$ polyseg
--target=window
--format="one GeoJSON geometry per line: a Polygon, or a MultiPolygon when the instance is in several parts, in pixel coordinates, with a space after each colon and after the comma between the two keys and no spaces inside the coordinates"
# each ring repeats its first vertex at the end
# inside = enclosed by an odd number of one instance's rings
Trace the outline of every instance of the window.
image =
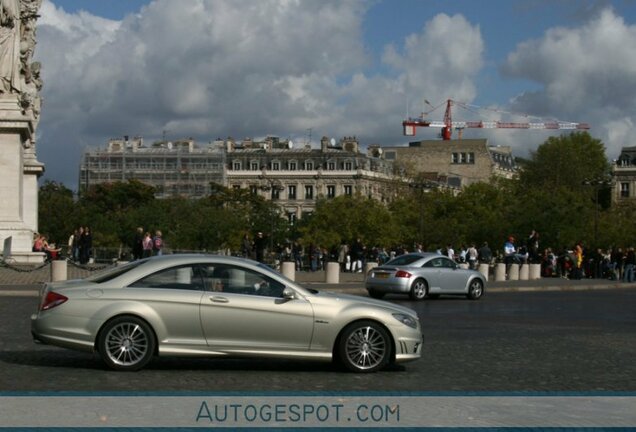
{"type": "Polygon", "coordinates": [[[297,169],[297,163],[295,162],[289,162],[289,166],[288,164],[289,170],[294,171],[297,169]]]}
{"type": "Polygon", "coordinates": [[[130,287],[137,288],[150,288],[169,289],[192,290],[201,290],[203,286],[203,282],[200,276],[192,266],[179,266],[159,271],[137,281],[130,285],[130,287]]]}
{"type": "Polygon", "coordinates": [[[310,171],[314,169],[313,166],[313,162],[306,162],[305,165],[305,169],[309,171],[310,171]]]}
{"type": "Polygon", "coordinates": [[[451,158],[451,163],[453,164],[457,164],[459,160],[459,154],[457,153],[452,153],[451,158]]]}
{"type": "Polygon", "coordinates": [[[334,198],[335,196],[335,185],[328,185],[327,188],[327,198],[334,198]]]}
{"type": "Polygon", "coordinates": [[[335,162],[328,162],[327,166],[328,170],[332,171],[335,170],[335,162]]]}
{"type": "Polygon", "coordinates": [[[276,171],[280,170],[280,163],[278,162],[272,162],[271,165],[271,169],[276,171]]]}
{"type": "Polygon", "coordinates": [[[292,185],[288,186],[288,199],[293,200],[297,199],[296,198],[296,187],[295,185],[292,185]]]}
{"type": "Polygon", "coordinates": [[[241,185],[240,184],[236,184],[231,187],[235,190],[239,190],[241,189],[241,185]]]}
{"type": "Polygon", "coordinates": [[[347,162],[343,165],[345,165],[345,170],[350,170],[348,171],[352,170],[353,165],[352,162],[347,162]]]}
{"type": "Polygon", "coordinates": [[[627,198],[630,196],[630,192],[629,183],[625,182],[622,182],[620,186],[620,194],[621,198],[627,198]]]}
{"type": "Polygon", "coordinates": [[[280,199],[280,189],[276,187],[273,187],[271,190],[271,198],[272,200],[276,200],[280,199]]]}
{"type": "Polygon", "coordinates": [[[250,170],[254,171],[258,171],[259,170],[259,166],[258,162],[252,161],[250,164],[250,170]]]}
{"type": "Polygon", "coordinates": [[[240,170],[241,170],[241,163],[240,161],[237,161],[233,162],[233,170],[237,171],[240,170]]]}
{"type": "Polygon", "coordinates": [[[474,152],[469,152],[471,153],[467,153],[467,158],[466,163],[470,164],[474,164],[475,162],[475,157],[474,152]]]}
{"type": "Polygon", "coordinates": [[[281,297],[285,286],[282,284],[261,273],[240,267],[222,264],[217,265],[211,264],[200,267],[206,291],[218,291],[227,293],[262,296],[267,297],[281,297]]]}
{"type": "Polygon", "coordinates": [[[258,186],[256,185],[250,185],[250,194],[253,195],[257,195],[258,193],[258,186]]]}
{"type": "Polygon", "coordinates": [[[313,199],[314,194],[313,189],[313,185],[305,185],[305,199],[311,200],[312,199],[313,199]]]}
{"type": "Polygon", "coordinates": [[[353,187],[350,185],[345,185],[344,188],[344,194],[350,196],[352,195],[353,187]]]}

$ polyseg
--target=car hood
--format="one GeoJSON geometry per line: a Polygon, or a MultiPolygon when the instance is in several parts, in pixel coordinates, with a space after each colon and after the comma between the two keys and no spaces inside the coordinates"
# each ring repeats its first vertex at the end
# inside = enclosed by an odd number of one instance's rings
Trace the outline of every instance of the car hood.
{"type": "Polygon", "coordinates": [[[324,291],[320,291],[315,295],[322,298],[327,298],[335,300],[339,300],[366,305],[378,307],[391,310],[394,312],[403,313],[416,317],[417,317],[417,313],[413,309],[390,302],[387,301],[374,299],[355,295],[324,291]]]}

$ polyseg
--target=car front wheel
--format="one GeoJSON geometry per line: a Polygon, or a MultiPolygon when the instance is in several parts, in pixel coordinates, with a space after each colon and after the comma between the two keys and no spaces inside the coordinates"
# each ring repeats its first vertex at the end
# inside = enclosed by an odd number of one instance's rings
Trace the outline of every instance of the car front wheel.
{"type": "Polygon", "coordinates": [[[422,279],[418,279],[413,282],[409,293],[411,300],[423,300],[427,296],[427,292],[428,288],[426,282],[422,279]]]}
{"type": "Polygon", "coordinates": [[[360,321],[351,324],[346,327],[343,332],[339,343],[338,352],[340,360],[345,367],[354,372],[364,372],[362,373],[374,372],[383,368],[389,363],[391,356],[391,346],[390,337],[387,331],[380,325],[372,321],[360,321]]]}
{"type": "Polygon", "coordinates": [[[123,371],[135,371],[144,367],[152,358],[154,354],[156,345],[154,333],[148,324],[144,321],[138,318],[130,316],[122,316],[109,321],[104,327],[100,333],[98,341],[98,350],[103,361],[111,369],[123,371]]]}
{"type": "Polygon", "coordinates": [[[476,300],[480,298],[483,294],[483,283],[479,280],[477,279],[473,279],[475,280],[471,281],[469,287],[467,297],[472,300],[476,300]]]}

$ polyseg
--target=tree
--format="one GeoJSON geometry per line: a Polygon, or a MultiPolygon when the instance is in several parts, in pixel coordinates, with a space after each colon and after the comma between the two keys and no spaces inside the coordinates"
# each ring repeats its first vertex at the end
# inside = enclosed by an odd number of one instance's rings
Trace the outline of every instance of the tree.
{"type": "Polygon", "coordinates": [[[73,192],[62,184],[52,181],[47,181],[40,187],[38,197],[39,202],[38,215],[40,232],[48,235],[50,242],[55,242],[59,245],[64,245],[76,227],[76,217],[77,211],[73,197],[73,192]]]}

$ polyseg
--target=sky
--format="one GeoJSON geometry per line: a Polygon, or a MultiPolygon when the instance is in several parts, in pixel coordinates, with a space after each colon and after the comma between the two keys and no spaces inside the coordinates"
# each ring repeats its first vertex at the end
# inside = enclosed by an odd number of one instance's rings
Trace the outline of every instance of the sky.
{"type": "MultiPolygon", "coordinates": [[[[471,105],[470,110],[453,105],[453,121],[562,121],[590,123],[590,134],[604,143],[608,160],[617,158],[622,147],[636,145],[633,140],[636,117],[636,0],[170,0],[44,0],[40,9],[34,58],[42,64],[42,113],[36,133],[38,158],[47,167],[41,181],[52,180],[76,190],[82,152],[105,147],[110,138],[142,136],[147,144],[162,139],[194,138],[200,144],[228,137],[257,139],[272,135],[290,139],[297,145],[317,145],[322,137],[356,136],[363,148],[373,143],[385,146],[405,145],[416,139],[438,139],[439,129],[418,128],[416,137],[402,136],[402,120],[425,113],[428,120],[443,120],[446,99],[471,105]]],[[[465,129],[463,138],[487,138],[491,145],[510,145],[516,156],[527,157],[557,131],[465,129]]]]}

